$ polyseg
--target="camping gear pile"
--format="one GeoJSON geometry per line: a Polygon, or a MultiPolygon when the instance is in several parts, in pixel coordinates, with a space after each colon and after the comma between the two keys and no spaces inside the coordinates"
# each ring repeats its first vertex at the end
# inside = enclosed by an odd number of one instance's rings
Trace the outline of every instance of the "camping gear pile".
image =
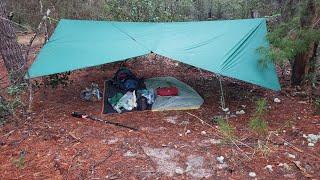
{"type": "Polygon", "coordinates": [[[91,101],[96,102],[94,101],[99,101],[101,100],[103,95],[102,94],[99,89],[99,88],[98,84],[92,83],[90,87],[86,87],[85,90],[81,91],[80,96],[81,99],[85,101],[91,101]]]}
{"type": "Polygon", "coordinates": [[[120,68],[115,74],[113,78],[110,82],[110,86],[113,86],[117,91],[115,94],[108,98],[108,102],[116,112],[121,113],[124,111],[140,110],[141,111],[148,109],[154,102],[155,95],[153,89],[147,89],[144,84],[143,79],[138,79],[129,69],[125,68],[120,68]]]}
{"type": "Polygon", "coordinates": [[[139,111],[150,110],[155,111],[174,110],[197,109],[202,105],[204,101],[198,93],[189,86],[178,80],[172,77],[160,77],[143,80],[138,78],[127,68],[120,68],[115,74],[112,80],[106,81],[104,95],[104,104],[103,113],[120,113],[134,111],[139,111]]]}

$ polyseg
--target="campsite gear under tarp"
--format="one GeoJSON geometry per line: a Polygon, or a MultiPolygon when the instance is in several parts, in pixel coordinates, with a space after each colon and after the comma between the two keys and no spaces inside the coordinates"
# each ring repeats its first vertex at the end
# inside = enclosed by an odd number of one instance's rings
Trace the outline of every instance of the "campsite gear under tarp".
{"type": "Polygon", "coordinates": [[[98,84],[92,83],[90,87],[86,87],[86,89],[82,91],[81,90],[80,97],[81,99],[85,101],[99,101],[101,100],[103,95],[102,94],[99,89],[99,88],[98,84]]]}
{"type": "Polygon", "coordinates": [[[67,20],[63,19],[59,23],[51,38],[41,50],[35,61],[27,72],[27,77],[32,78],[70,71],[104,64],[144,55],[148,54],[152,52],[197,67],[225,76],[244,81],[275,90],[280,90],[280,86],[274,64],[270,62],[262,66],[260,63],[262,56],[257,50],[262,47],[270,47],[266,38],[267,28],[265,19],[226,20],[222,21],[178,22],[160,23],[138,22],[91,21],[81,20],[67,20]]]}
{"type": "Polygon", "coordinates": [[[117,122],[113,122],[111,121],[105,120],[92,116],[90,116],[84,113],[78,112],[73,112],[71,113],[72,117],[86,119],[94,120],[95,121],[102,122],[107,124],[111,124],[117,126],[125,128],[136,131],[138,131],[138,129],[137,128],[128,126],[117,122]]]}
{"type": "Polygon", "coordinates": [[[135,108],[137,107],[137,102],[136,93],[134,90],[133,92],[129,91],[121,97],[117,103],[113,108],[119,113],[122,113],[123,110],[131,111],[135,108]]]}
{"type": "MultiPolygon", "coordinates": [[[[113,80],[106,80],[104,84],[103,104],[102,112],[103,114],[118,113],[114,108],[115,105],[110,105],[112,104],[114,104],[116,100],[116,103],[123,97],[119,95],[121,94],[123,95],[129,92],[120,88],[114,84],[113,80]],[[110,99],[113,98],[115,100],[110,103],[110,99]],[[117,95],[118,93],[118,97],[116,97],[117,95]],[[119,96],[120,98],[119,100],[119,96]]],[[[145,85],[142,80],[139,80],[139,84],[137,90],[138,91],[145,89],[146,89],[145,85]]],[[[130,112],[130,111],[123,109],[121,111],[122,113],[126,112],[130,112]]],[[[132,110],[134,111],[139,110],[136,108],[132,110]]],[[[149,106],[147,110],[152,109],[149,106]]],[[[136,102],[139,102],[139,97],[137,97],[138,101],[136,102]]]]}
{"type": "Polygon", "coordinates": [[[203,99],[193,88],[186,84],[172,77],[157,77],[155,78],[146,79],[145,81],[146,87],[149,89],[155,89],[163,87],[177,87],[179,91],[179,95],[177,96],[157,96],[154,103],[152,105],[152,111],[157,111],[176,110],[180,110],[199,109],[203,103],[204,101],[203,99]]]}
{"type": "Polygon", "coordinates": [[[133,72],[128,69],[124,67],[121,67],[116,73],[113,79],[114,84],[119,88],[127,91],[129,90],[133,90],[137,89],[137,88],[139,84],[139,80],[133,73],[133,72]]]}
{"type": "Polygon", "coordinates": [[[158,97],[159,96],[178,96],[179,92],[179,89],[176,87],[161,87],[163,88],[158,88],[156,89],[158,97]]]}

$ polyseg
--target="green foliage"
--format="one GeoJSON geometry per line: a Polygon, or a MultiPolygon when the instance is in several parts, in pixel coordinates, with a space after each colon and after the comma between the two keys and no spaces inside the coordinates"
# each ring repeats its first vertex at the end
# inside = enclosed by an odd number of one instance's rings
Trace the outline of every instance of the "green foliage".
{"type": "MultiPolygon", "coordinates": [[[[309,49],[312,42],[320,41],[320,30],[314,28],[310,26],[303,27],[301,22],[304,17],[309,13],[306,7],[306,1],[303,1],[298,4],[300,5],[297,12],[296,11],[293,17],[289,18],[289,20],[285,22],[277,23],[279,24],[271,28],[271,32],[269,32],[267,37],[271,44],[271,49],[262,51],[262,54],[264,54],[261,61],[266,61],[271,60],[281,65],[288,61],[292,61],[298,54],[307,52],[309,49]]],[[[308,20],[312,19],[312,17],[308,17],[308,20]]]]}
{"type": "Polygon", "coordinates": [[[27,86],[27,83],[21,83],[23,84],[13,85],[9,87],[8,87],[7,91],[10,96],[14,96],[18,95],[22,93],[26,90],[27,86]]]}
{"type": "Polygon", "coordinates": [[[263,118],[263,117],[267,111],[267,101],[264,99],[259,99],[256,103],[256,109],[254,114],[252,118],[250,119],[249,124],[250,129],[251,129],[260,136],[265,135],[266,135],[268,131],[268,127],[267,123],[263,118]]]}
{"type": "Polygon", "coordinates": [[[105,12],[107,20],[136,21],[146,21],[151,22],[168,21],[172,21],[181,20],[179,21],[187,20],[191,18],[191,14],[190,10],[192,6],[192,0],[185,0],[172,2],[162,1],[139,0],[135,0],[120,2],[117,0],[109,0],[104,7],[105,12]],[[169,7],[168,4],[173,5],[169,7]]]}
{"type": "Polygon", "coordinates": [[[268,126],[266,122],[267,121],[262,120],[264,119],[260,119],[256,117],[254,118],[252,118],[249,123],[249,127],[258,134],[261,135],[263,135],[267,133],[268,131],[268,126]]]}
{"type": "Polygon", "coordinates": [[[25,156],[21,155],[19,155],[19,158],[13,161],[13,163],[16,167],[21,169],[25,167],[25,156]]]}
{"type": "Polygon", "coordinates": [[[217,121],[219,127],[219,131],[221,132],[224,137],[226,141],[229,141],[235,138],[235,128],[230,125],[226,120],[222,118],[218,118],[217,121]]]}
{"type": "Polygon", "coordinates": [[[23,84],[18,84],[10,86],[6,89],[7,91],[6,99],[2,96],[0,96],[0,125],[2,125],[8,121],[9,116],[14,115],[17,109],[21,108],[25,105],[24,104],[21,99],[21,96],[25,91],[27,87],[27,84],[25,83],[21,83],[23,84]]]}
{"type": "Polygon", "coordinates": [[[54,89],[60,87],[58,86],[63,86],[63,87],[67,86],[72,83],[72,79],[71,81],[69,77],[71,74],[71,72],[65,72],[67,73],[55,74],[51,75],[46,78],[44,83],[42,84],[37,83],[36,85],[38,86],[40,85],[44,85],[46,87],[50,87],[54,89]]]}

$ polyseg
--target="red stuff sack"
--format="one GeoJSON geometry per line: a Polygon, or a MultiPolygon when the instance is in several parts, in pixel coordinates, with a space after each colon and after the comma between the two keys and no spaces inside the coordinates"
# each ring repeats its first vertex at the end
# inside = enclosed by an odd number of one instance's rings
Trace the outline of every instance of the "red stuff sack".
{"type": "Polygon", "coordinates": [[[179,91],[177,87],[164,87],[162,88],[157,88],[156,91],[157,95],[162,96],[178,96],[179,92],[179,91]]]}

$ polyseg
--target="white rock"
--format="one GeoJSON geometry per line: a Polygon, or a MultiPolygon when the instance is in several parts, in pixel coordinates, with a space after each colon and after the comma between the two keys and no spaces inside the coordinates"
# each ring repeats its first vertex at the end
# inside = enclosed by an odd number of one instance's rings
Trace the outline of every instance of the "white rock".
{"type": "Polygon", "coordinates": [[[202,131],[201,134],[202,135],[206,135],[207,134],[206,131],[202,131]]]}
{"type": "Polygon", "coordinates": [[[271,172],[273,171],[273,166],[272,165],[269,165],[265,166],[265,168],[266,169],[271,172]]]}
{"type": "Polygon", "coordinates": [[[236,111],[236,115],[244,115],[245,113],[245,111],[243,110],[239,111],[236,111]]]}
{"type": "Polygon", "coordinates": [[[228,167],[229,166],[225,163],[221,164],[217,164],[217,168],[221,170],[222,169],[224,169],[228,167]]]}
{"type": "Polygon", "coordinates": [[[308,143],[309,148],[310,147],[314,147],[316,145],[313,143],[308,143]]]}
{"type": "Polygon", "coordinates": [[[224,157],[222,156],[220,156],[215,159],[221,164],[225,163],[224,162],[224,157]]]}
{"type": "Polygon", "coordinates": [[[308,137],[308,141],[312,143],[317,143],[320,139],[320,135],[309,134],[308,137]]]}
{"type": "Polygon", "coordinates": [[[288,153],[285,154],[290,158],[295,159],[297,157],[295,155],[288,153]]]}
{"type": "Polygon", "coordinates": [[[185,135],[187,135],[191,133],[190,129],[189,131],[188,129],[185,133],[185,135]]]}
{"type": "Polygon", "coordinates": [[[281,100],[279,98],[275,98],[274,101],[276,103],[281,103],[281,100]]]}
{"type": "Polygon", "coordinates": [[[223,111],[226,112],[230,111],[229,108],[222,108],[223,111]]]}
{"type": "Polygon", "coordinates": [[[180,168],[182,167],[178,167],[175,169],[175,173],[180,175],[184,174],[184,169],[180,168]]]}
{"type": "Polygon", "coordinates": [[[249,175],[251,177],[256,177],[256,173],[254,172],[250,172],[249,175]]]}

